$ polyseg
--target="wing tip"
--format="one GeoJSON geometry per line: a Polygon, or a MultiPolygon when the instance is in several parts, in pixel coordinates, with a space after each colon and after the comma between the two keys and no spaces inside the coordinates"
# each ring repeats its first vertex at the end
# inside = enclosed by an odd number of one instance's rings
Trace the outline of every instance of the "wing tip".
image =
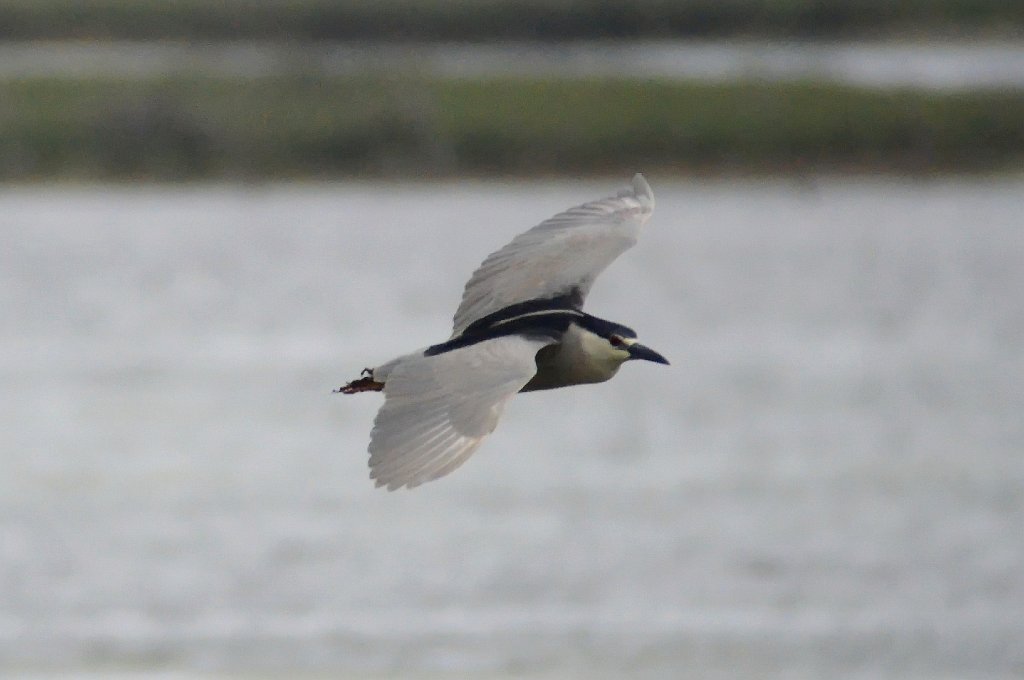
{"type": "Polygon", "coordinates": [[[388,492],[392,492],[404,488],[412,489],[422,483],[414,480],[407,480],[401,477],[377,476],[376,472],[372,470],[369,476],[374,483],[374,487],[378,489],[384,487],[388,492]]]}
{"type": "Polygon", "coordinates": [[[652,189],[642,173],[637,172],[632,179],[632,185],[633,195],[637,198],[646,201],[653,209],[654,203],[654,197],[652,189]]]}

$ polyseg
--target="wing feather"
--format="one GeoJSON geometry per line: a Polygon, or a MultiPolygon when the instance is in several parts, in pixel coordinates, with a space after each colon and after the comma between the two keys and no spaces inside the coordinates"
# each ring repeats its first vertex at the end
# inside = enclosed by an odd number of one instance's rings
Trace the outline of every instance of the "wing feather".
{"type": "Polygon", "coordinates": [[[385,402],[376,416],[369,446],[371,475],[378,485],[393,490],[404,486],[413,487],[449,473],[465,462],[497,424],[507,402],[532,378],[536,371],[535,354],[552,340],[504,336],[429,357],[417,352],[391,363],[384,389],[385,402]]]}
{"type": "Polygon", "coordinates": [[[635,244],[642,227],[652,214],[654,203],[653,192],[641,174],[636,174],[630,187],[613,196],[574,207],[547,220],[514,238],[509,244],[487,257],[467,282],[460,305],[454,316],[453,338],[457,336],[472,322],[509,305],[534,299],[554,297],[578,291],[581,300],[585,297],[597,276],[620,254],[635,244]]]}

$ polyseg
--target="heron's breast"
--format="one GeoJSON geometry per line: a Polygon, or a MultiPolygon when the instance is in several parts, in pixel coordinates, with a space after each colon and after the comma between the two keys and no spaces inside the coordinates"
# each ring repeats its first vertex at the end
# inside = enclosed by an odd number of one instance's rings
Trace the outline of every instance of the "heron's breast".
{"type": "Polygon", "coordinates": [[[542,348],[536,355],[537,373],[521,391],[530,391],[556,388],[582,384],[589,384],[607,381],[615,375],[621,365],[621,361],[592,356],[586,353],[578,343],[564,342],[542,348]]]}

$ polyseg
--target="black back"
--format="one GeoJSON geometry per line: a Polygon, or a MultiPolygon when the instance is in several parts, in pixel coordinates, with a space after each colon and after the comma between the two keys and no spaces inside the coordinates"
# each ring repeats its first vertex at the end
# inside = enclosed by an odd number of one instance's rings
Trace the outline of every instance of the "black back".
{"type": "Polygon", "coordinates": [[[535,299],[510,305],[473,322],[458,337],[430,347],[424,352],[424,356],[433,356],[495,338],[511,335],[522,335],[526,337],[548,339],[558,342],[571,324],[576,324],[606,338],[613,334],[631,338],[636,338],[635,332],[627,327],[589,315],[581,311],[582,297],[577,289],[573,289],[569,294],[552,298],[535,299]]]}

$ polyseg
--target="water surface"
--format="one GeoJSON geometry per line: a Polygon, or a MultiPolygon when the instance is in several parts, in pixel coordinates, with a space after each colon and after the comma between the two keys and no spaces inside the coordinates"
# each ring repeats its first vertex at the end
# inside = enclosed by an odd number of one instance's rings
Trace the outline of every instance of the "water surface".
{"type": "Polygon", "coordinates": [[[379,397],[329,394],[364,367],[445,337],[465,279],[483,256],[521,230],[563,207],[617,188],[609,182],[283,185],[148,188],[106,187],[4,188],[0,193],[0,664],[4,675],[160,670],[190,676],[208,674],[581,677],[1012,678],[1024,673],[1020,634],[1024,611],[1024,425],[1024,302],[1024,183],[1018,180],[910,182],[836,179],[805,182],[678,182],[651,176],[659,204],[647,235],[599,280],[587,305],[593,313],[629,324],[673,366],[627,365],[612,383],[517,397],[491,440],[456,474],[411,492],[383,493],[367,480],[365,446],[379,397]]]}
{"type": "Polygon", "coordinates": [[[718,81],[747,80],[775,82],[801,80],[823,81],[874,87],[913,87],[950,90],[1024,88],[1024,44],[1015,41],[962,43],[868,42],[663,41],[581,42],[563,44],[534,44],[530,43],[373,45],[341,43],[279,45],[255,43],[193,44],[167,42],[39,43],[0,43],[0,79],[39,77],[90,77],[147,78],[184,74],[247,78],[308,72],[332,75],[372,72],[414,71],[448,77],[640,77],[718,81]]]}

